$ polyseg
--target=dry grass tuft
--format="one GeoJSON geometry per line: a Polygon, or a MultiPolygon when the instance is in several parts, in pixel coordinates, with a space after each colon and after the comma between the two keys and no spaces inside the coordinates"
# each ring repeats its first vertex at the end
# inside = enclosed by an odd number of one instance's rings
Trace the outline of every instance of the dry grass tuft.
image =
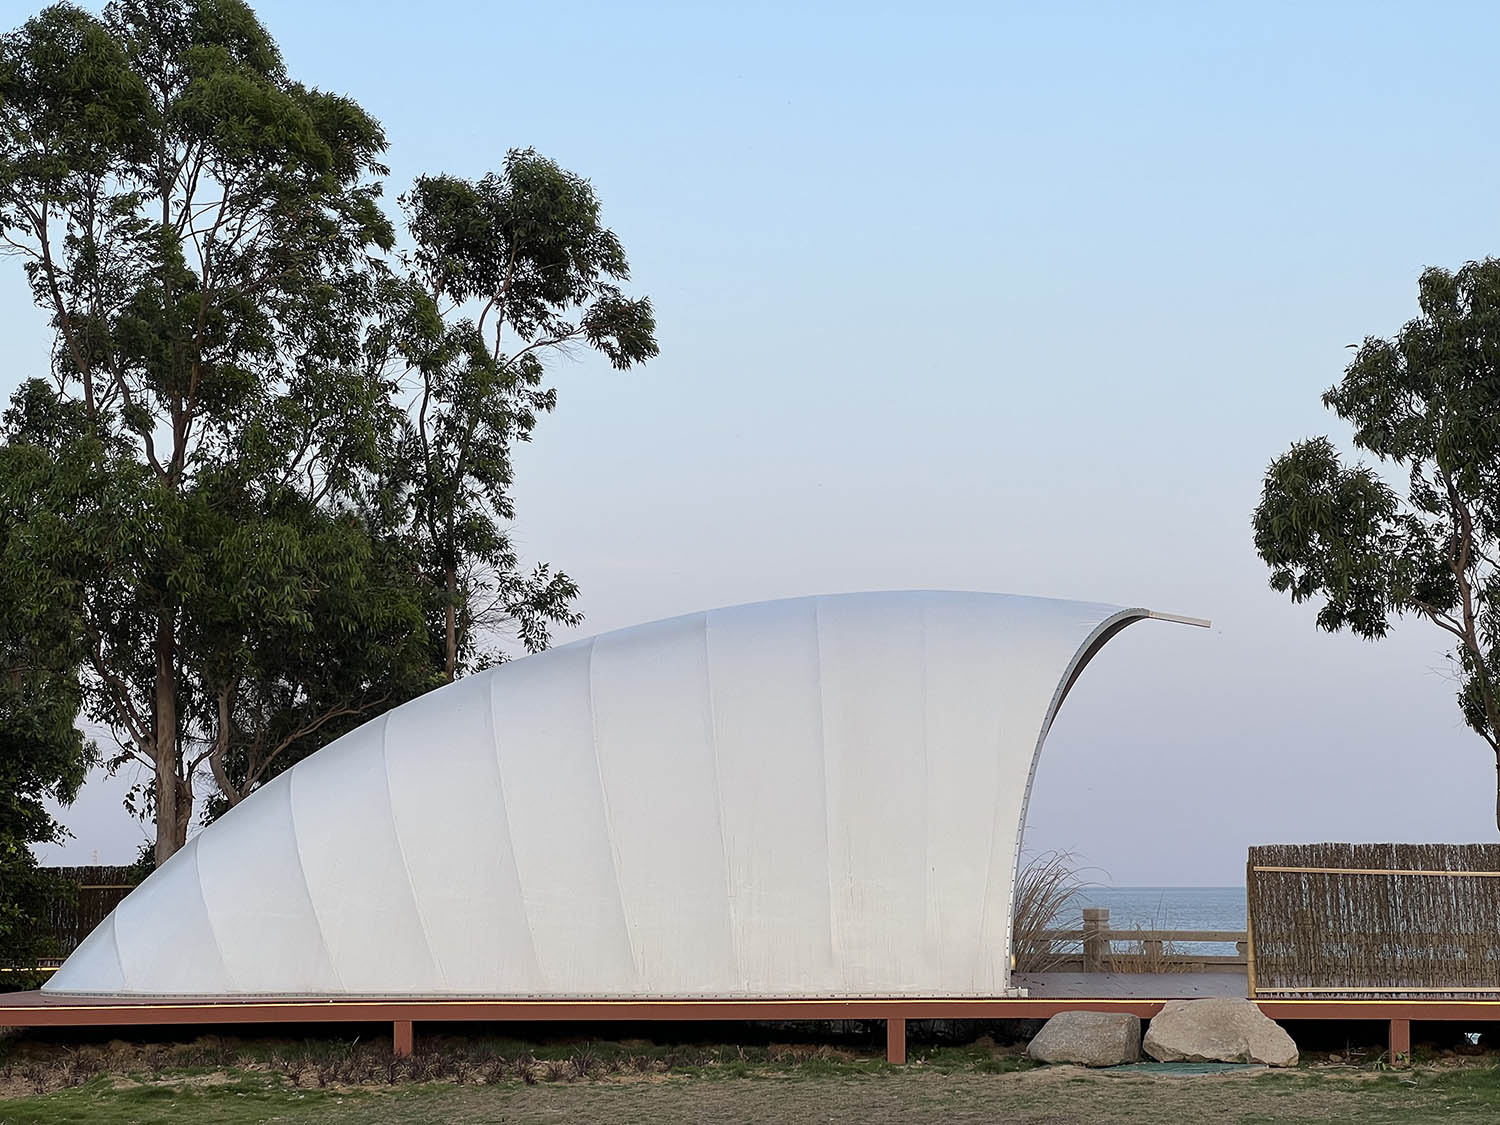
{"type": "Polygon", "coordinates": [[[1046,851],[1031,857],[1017,875],[1012,936],[1013,967],[1020,972],[1046,972],[1054,970],[1070,956],[1076,956],[1050,936],[1050,931],[1063,928],[1063,913],[1077,910],[1077,894],[1093,884],[1083,880],[1074,855],[1065,851],[1046,851]]]}
{"type": "Polygon", "coordinates": [[[1186,949],[1171,941],[1154,941],[1132,940],[1114,943],[1110,951],[1107,964],[1109,971],[1121,973],[1166,973],[1191,971],[1193,963],[1186,949]]]}

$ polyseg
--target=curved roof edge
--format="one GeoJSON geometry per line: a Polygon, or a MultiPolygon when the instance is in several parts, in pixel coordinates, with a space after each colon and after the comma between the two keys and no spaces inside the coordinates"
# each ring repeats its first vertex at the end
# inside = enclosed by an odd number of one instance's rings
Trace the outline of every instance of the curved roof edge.
{"type": "MultiPolygon", "coordinates": [[[[1046,738],[1058,712],[1083,671],[1105,645],[1129,625],[1142,620],[1157,620],[1203,628],[1211,627],[1211,620],[1150,610],[1143,607],[1136,607],[1121,610],[1100,623],[1081,646],[1068,666],[1045,716],[1033,754],[1023,795],[1012,866],[1013,880],[1020,876],[1022,850],[1035,774],[1046,738]]],[[[1014,902],[1011,906],[1011,924],[1014,925],[1014,902]]]]}

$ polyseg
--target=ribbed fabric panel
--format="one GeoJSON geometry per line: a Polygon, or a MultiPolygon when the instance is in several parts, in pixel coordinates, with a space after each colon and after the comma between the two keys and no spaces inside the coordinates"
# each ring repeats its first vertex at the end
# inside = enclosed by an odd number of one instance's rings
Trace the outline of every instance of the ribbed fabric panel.
{"type": "Polygon", "coordinates": [[[655,990],[684,994],[734,991],[738,972],[734,959],[721,830],[719,823],[702,613],[595,639],[592,669],[596,748],[616,847],[622,901],[643,978],[655,990]]]}
{"type": "Polygon", "coordinates": [[[1007,710],[1001,683],[1013,674],[1007,658],[1012,624],[1006,603],[999,599],[979,604],[961,595],[932,594],[923,605],[926,666],[945,669],[944,675],[929,677],[924,703],[929,744],[939,750],[929,756],[927,783],[929,882],[932,908],[941,940],[936,978],[951,987],[982,990],[994,984],[983,968],[996,954],[981,941],[988,861],[992,845],[994,811],[1003,788],[1016,777],[1004,760],[1009,739],[1018,733],[1026,739],[1025,718],[1007,710]],[[972,752],[957,755],[945,749],[956,746],[972,747],[972,752]]]}
{"type": "Polygon", "coordinates": [[[760,997],[996,994],[1008,986],[1011,896],[1028,789],[1045,731],[1073,669],[1118,626],[1146,611],[977,593],[905,592],[805,598],[718,610],[619,631],[497,667],[421,697],[348,734],[267,785],[193,840],[131,895],[48,983],[48,992],[166,995],[435,995],[587,997],[760,997]]]}
{"type": "Polygon", "coordinates": [[[738,989],[748,992],[772,979],[789,992],[827,990],[835,977],[830,928],[828,857],[815,600],[802,599],[761,607],[716,611],[707,615],[705,635],[718,756],[718,790],[730,893],[729,906],[739,967],[738,989]]]}
{"type": "MultiPolygon", "coordinates": [[[[378,995],[391,989],[393,981],[401,981],[400,991],[420,994],[443,991],[443,983],[418,914],[406,862],[394,829],[384,744],[388,715],[365,725],[295,766],[291,809],[309,892],[321,917],[332,963],[346,991],[378,995]]],[[[415,703],[437,699],[436,693],[415,703]]]]}
{"type": "Polygon", "coordinates": [[[483,992],[502,979],[518,992],[535,993],[543,987],[516,869],[505,802],[502,794],[491,705],[494,677],[480,675],[461,680],[446,691],[441,734],[434,730],[433,715],[421,707],[401,707],[389,715],[384,741],[395,832],[410,875],[416,907],[447,992],[483,992]]]}
{"type": "Polygon", "coordinates": [[[920,599],[898,595],[869,594],[820,600],[824,738],[828,764],[828,822],[839,830],[830,840],[833,902],[843,988],[853,994],[898,993],[921,987],[931,955],[925,947],[925,836],[924,709],[922,703],[922,633],[920,599]]]}
{"type": "Polygon", "coordinates": [[[201,895],[196,859],[201,835],[193,838],[152,875],[149,881],[122,901],[114,912],[115,937],[126,993],[213,994],[234,992],[237,983],[228,973],[201,895]]]}
{"type": "Polygon", "coordinates": [[[518,882],[539,966],[541,991],[548,994],[607,995],[638,992],[641,986],[624,917],[594,743],[590,681],[592,640],[558,648],[505,666],[491,677],[493,723],[505,812],[513,841],[518,882]]]}
{"type": "Polygon", "coordinates": [[[284,983],[278,991],[304,993],[341,990],[344,985],[334,971],[301,865],[291,808],[292,772],[279,775],[221,818],[212,829],[196,836],[201,892],[229,974],[243,991],[255,991],[264,975],[267,933],[276,935],[278,974],[284,983]]]}
{"type": "Polygon", "coordinates": [[[66,992],[81,992],[107,995],[125,993],[126,985],[115,934],[115,915],[113,910],[96,928],[87,935],[64,964],[43,986],[45,991],[66,992]]]}

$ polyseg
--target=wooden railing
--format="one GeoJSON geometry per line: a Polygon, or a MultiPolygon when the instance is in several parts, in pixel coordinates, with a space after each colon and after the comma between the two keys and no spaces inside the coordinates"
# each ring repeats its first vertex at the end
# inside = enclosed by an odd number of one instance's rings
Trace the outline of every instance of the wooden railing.
{"type": "Polygon", "coordinates": [[[1083,908],[1083,924],[1080,930],[1053,930],[1045,932],[1055,950],[1047,959],[1051,971],[1081,971],[1085,972],[1136,971],[1159,972],[1234,970],[1248,965],[1248,935],[1246,931],[1196,930],[1112,929],[1109,908],[1083,908]],[[1206,954],[1184,950],[1181,946],[1192,943],[1234,944],[1235,954],[1206,954]],[[1116,950],[1115,943],[1129,943],[1129,950],[1116,950]]]}

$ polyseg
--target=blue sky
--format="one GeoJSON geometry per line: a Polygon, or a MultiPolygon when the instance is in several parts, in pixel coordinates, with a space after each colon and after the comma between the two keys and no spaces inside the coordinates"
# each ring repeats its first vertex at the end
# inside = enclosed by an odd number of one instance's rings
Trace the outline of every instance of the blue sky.
{"type": "MultiPolygon", "coordinates": [[[[658,313],[661,358],[628,375],[586,358],[556,368],[561,404],[520,458],[517,537],[529,557],[559,564],[581,582],[586,633],[704,607],[799,593],[872,588],[971,588],[1110,601],[1214,618],[1211,633],[1152,623],[1129,629],[1090,667],[1056,725],[1037,776],[1027,847],[1071,847],[1123,884],[1237,883],[1248,844],[1300,840],[1492,840],[1494,768],[1481,742],[1461,728],[1438,634],[1415,624],[1379,645],[1314,632],[1311,607],[1292,607],[1268,590],[1247,526],[1267,460],[1304,435],[1347,432],[1318,402],[1362,336],[1390,334],[1415,312],[1415,278],[1426,264],[1456,265],[1500,250],[1499,86],[1492,76],[1500,8],[1477,4],[648,5],[266,3],[256,5],[299,80],[355,96],[387,126],[392,197],[422,171],[477,175],[498,165],[508,147],[530,145],[592,179],[658,313]]],[[[1,391],[40,368],[47,342],[13,263],[0,263],[1,391]]],[[[74,861],[127,859],[141,835],[102,782],[72,811],[74,861]]],[[[33,9],[7,2],[10,25],[33,9]]]]}

